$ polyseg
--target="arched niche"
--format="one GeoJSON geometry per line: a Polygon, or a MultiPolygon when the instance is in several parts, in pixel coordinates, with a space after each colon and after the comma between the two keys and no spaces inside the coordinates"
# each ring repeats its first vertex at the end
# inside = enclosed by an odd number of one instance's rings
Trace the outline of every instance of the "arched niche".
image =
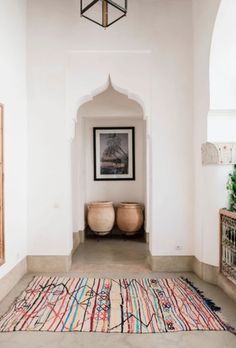
{"type": "MultiPolygon", "coordinates": [[[[151,115],[151,76],[150,72],[151,60],[151,51],[73,51],[68,53],[66,72],[66,109],[67,119],[66,124],[67,130],[67,137],[69,140],[73,138],[74,128],[77,112],[80,106],[88,101],[90,101],[97,95],[106,90],[109,84],[109,78],[111,79],[113,88],[117,91],[125,95],[130,99],[135,101],[140,104],[143,110],[143,114],[145,119],[149,120],[151,115]]],[[[148,120],[148,130],[150,123],[148,120]]]]}
{"type": "MultiPolygon", "coordinates": [[[[117,91],[125,95],[130,99],[136,101],[143,108],[143,116],[146,120],[146,148],[147,154],[146,159],[147,163],[146,167],[148,172],[151,161],[151,139],[150,135],[151,113],[151,76],[150,72],[151,60],[151,51],[134,51],[72,51],[68,52],[65,76],[66,82],[65,96],[66,100],[66,115],[65,130],[67,147],[66,150],[66,178],[67,194],[65,198],[65,203],[67,208],[68,224],[68,231],[70,231],[68,235],[69,247],[72,247],[72,242],[73,220],[72,213],[73,209],[72,204],[72,184],[73,176],[71,156],[71,146],[75,136],[76,124],[82,119],[77,117],[77,113],[81,105],[94,99],[98,95],[105,91],[109,84],[109,76],[111,80],[113,88],[117,91]]],[[[146,210],[150,215],[150,203],[148,199],[146,206],[146,210]]],[[[148,192],[151,192],[151,180],[147,182],[148,186],[148,192]]],[[[147,226],[147,231],[151,231],[151,226],[147,226]]],[[[148,221],[152,221],[149,217],[148,221]]]]}
{"type": "Polygon", "coordinates": [[[72,140],[74,137],[75,123],[77,122],[78,114],[78,110],[85,108],[91,101],[98,100],[102,97],[104,93],[116,94],[117,99],[115,97],[116,103],[119,95],[122,99],[122,96],[126,96],[126,101],[129,101],[129,105],[136,105],[136,109],[139,108],[139,113],[144,120],[147,120],[149,117],[147,111],[147,107],[144,102],[142,98],[137,94],[116,84],[113,80],[109,74],[104,82],[97,86],[92,90],[83,95],[78,98],[74,98],[73,102],[71,101],[71,105],[69,113],[71,121],[70,126],[68,129],[68,137],[72,140]]]}
{"type": "Polygon", "coordinates": [[[110,76],[106,85],[106,89],[101,92],[97,94],[91,99],[83,104],[78,108],[78,112],[77,117],[83,117],[90,118],[94,117],[99,118],[126,118],[128,114],[129,118],[138,118],[145,119],[143,107],[140,98],[136,97],[131,98],[129,92],[123,89],[115,87],[112,82],[110,76]]]}
{"type": "Polygon", "coordinates": [[[145,204],[146,209],[145,230],[149,233],[149,209],[150,203],[149,186],[149,148],[145,116],[143,106],[129,96],[127,90],[115,87],[110,77],[102,88],[96,89],[96,96],[94,91],[91,93],[89,98],[86,96],[80,100],[74,130],[74,136],[71,145],[72,202],[73,228],[73,232],[85,229],[85,207],[87,202],[95,200],[111,200],[116,204],[121,201],[137,201],[145,204]],[[136,181],[108,181],[98,182],[93,180],[93,127],[131,127],[135,127],[135,135],[136,181]],[[81,103],[82,99],[85,102],[81,103]]]}

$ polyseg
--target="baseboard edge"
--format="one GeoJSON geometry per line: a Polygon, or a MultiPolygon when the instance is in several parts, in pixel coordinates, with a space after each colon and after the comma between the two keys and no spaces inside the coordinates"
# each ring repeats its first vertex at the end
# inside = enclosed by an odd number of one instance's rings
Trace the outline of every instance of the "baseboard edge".
{"type": "Polygon", "coordinates": [[[152,271],[159,272],[191,272],[193,267],[192,268],[193,260],[193,256],[151,256],[151,254],[148,258],[148,262],[150,266],[152,271]]]}
{"type": "Polygon", "coordinates": [[[222,273],[218,273],[217,281],[217,285],[235,302],[236,302],[236,285],[234,284],[225,277],[222,273]]]}
{"type": "Polygon", "coordinates": [[[25,256],[19,263],[18,263],[5,275],[1,278],[0,283],[0,301],[11,291],[20,280],[27,272],[27,260],[25,256]]]}
{"type": "Polygon", "coordinates": [[[68,272],[71,268],[72,259],[72,255],[29,255],[31,256],[27,256],[27,268],[28,272],[33,272],[31,273],[38,272],[68,272]]]}
{"type": "Polygon", "coordinates": [[[193,259],[193,267],[192,271],[201,279],[207,282],[212,284],[217,285],[218,279],[217,281],[219,270],[220,269],[216,266],[210,265],[200,261],[194,256],[193,259]]]}

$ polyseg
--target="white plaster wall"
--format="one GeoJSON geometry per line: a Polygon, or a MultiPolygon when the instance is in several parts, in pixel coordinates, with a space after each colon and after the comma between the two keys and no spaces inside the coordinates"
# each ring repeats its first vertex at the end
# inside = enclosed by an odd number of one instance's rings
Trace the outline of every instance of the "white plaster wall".
{"type": "Polygon", "coordinates": [[[236,111],[232,110],[216,110],[214,111],[210,111],[208,115],[208,137],[207,137],[209,142],[236,142],[236,111]]]}
{"type": "Polygon", "coordinates": [[[79,155],[79,139],[80,139],[77,128],[76,126],[74,137],[71,144],[71,179],[72,201],[72,216],[73,232],[78,232],[79,230],[83,230],[83,225],[82,223],[82,228],[80,228],[80,220],[78,216],[80,214],[81,214],[79,205],[81,198],[82,192],[78,191],[79,179],[79,162],[81,162],[82,161],[79,155]]]}
{"type": "Polygon", "coordinates": [[[202,248],[204,244],[204,237],[208,232],[203,229],[203,220],[206,213],[203,208],[204,196],[204,192],[203,183],[204,185],[203,171],[201,157],[201,144],[207,141],[207,117],[209,109],[209,59],[212,36],[215,20],[220,0],[192,0],[193,22],[193,46],[194,54],[193,58],[194,62],[193,70],[194,84],[194,175],[195,200],[194,209],[194,255],[201,261],[208,261],[207,255],[214,254],[218,252],[212,249],[208,250],[208,254],[204,254],[202,248]]]}
{"type": "MultiPolygon", "coordinates": [[[[73,227],[70,222],[69,205],[69,181],[67,169],[70,164],[70,149],[65,146],[66,138],[65,129],[67,125],[65,108],[66,88],[67,83],[65,71],[68,67],[68,51],[93,50],[114,51],[114,57],[119,55],[122,65],[117,59],[117,65],[107,59],[107,63],[113,70],[117,69],[117,75],[122,81],[130,80],[130,76],[118,70],[125,62],[136,82],[143,80],[148,87],[148,80],[142,70],[135,74],[135,61],[131,62],[115,52],[126,50],[151,50],[150,75],[149,85],[152,89],[150,134],[152,172],[151,173],[153,204],[150,208],[152,212],[152,224],[151,251],[153,255],[192,254],[193,249],[192,238],[193,187],[192,130],[192,31],[191,2],[187,0],[150,0],[148,7],[145,0],[129,0],[129,16],[106,31],[79,17],[78,2],[73,0],[29,0],[28,13],[29,19],[28,23],[29,37],[28,53],[29,73],[29,119],[30,147],[29,170],[30,175],[29,188],[29,253],[34,254],[69,254],[71,246],[71,235],[73,227]],[[176,245],[181,245],[182,250],[176,250],[176,245]]],[[[107,78],[101,74],[101,64],[91,59],[87,68],[89,75],[76,76],[78,87],[89,86],[91,66],[101,81],[107,78]]],[[[149,88],[143,87],[144,100],[149,100],[144,91],[149,88]]],[[[107,69],[102,64],[102,71],[107,69]]]]}
{"type": "Polygon", "coordinates": [[[213,31],[216,17],[220,3],[218,0],[193,0],[193,17],[194,39],[194,142],[195,164],[195,212],[194,216],[195,234],[194,242],[195,250],[195,255],[199,260],[212,265],[218,266],[219,262],[219,209],[228,205],[228,195],[226,189],[226,184],[229,172],[232,170],[232,166],[207,166],[203,167],[201,161],[201,144],[207,141],[233,141],[232,132],[234,130],[229,131],[229,122],[232,127],[232,119],[227,123],[227,116],[223,125],[221,116],[216,116],[213,111],[208,119],[208,114],[210,106],[210,91],[209,70],[210,54],[213,31]]]}
{"type": "Polygon", "coordinates": [[[152,217],[151,230],[151,254],[156,255],[191,255],[193,251],[193,162],[193,147],[192,140],[193,134],[192,101],[192,28],[191,1],[157,1],[157,7],[151,10],[155,17],[150,23],[155,22],[156,48],[153,56],[152,77],[152,105],[151,134],[151,184],[152,203],[151,212],[152,217]]]}
{"type": "MultiPolygon", "coordinates": [[[[236,102],[236,50],[235,46],[236,28],[235,22],[236,4],[235,0],[222,0],[217,14],[213,32],[210,56],[210,109],[207,119],[207,140],[211,142],[236,142],[236,114],[235,110],[236,102]]],[[[226,166],[207,166],[203,168],[203,191],[202,200],[203,204],[202,241],[202,259],[206,262],[218,266],[219,262],[219,209],[223,207],[228,207],[229,203],[229,199],[226,187],[229,173],[234,169],[231,164],[226,166]]]]}
{"type": "MultiPolygon", "coordinates": [[[[233,0],[222,0],[217,14],[213,33],[210,56],[210,111],[207,118],[207,140],[211,142],[236,142],[236,47],[235,45],[236,31],[235,17],[236,13],[236,2],[233,0]]],[[[229,173],[234,169],[231,164],[226,166],[207,166],[203,168],[203,207],[204,211],[203,222],[203,227],[202,250],[204,260],[209,263],[217,266],[219,263],[219,209],[223,207],[229,207],[229,199],[226,187],[229,173]]]]}
{"type": "Polygon", "coordinates": [[[26,173],[27,145],[26,91],[26,0],[5,0],[0,2],[0,103],[4,103],[4,147],[5,169],[5,241],[6,261],[4,265],[0,267],[0,278],[8,272],[22,259],[26,256],[27,211],[27,177],[26,173]]]}
{"type": "Polygon", "coordinates": [[[72,142],[71,150],[72,150],[71,156],[72,172],[72,202],[73,224],[73,232],[83,231],[85,227],[85,207],[86,181],[87,179],[85,162],[86,158],[85,137],[85,124],[84,119],[78,115],[77,122],[75,126],[75,131],[74,138],[72,142]]]}
{"type": "Polygon", "coordinates": [[[211,92],[210,101],[210,105],[211,109],[219,109],[224,110],[229,109],[236,109],[236,47],[235,43],[236,39],[236,0],[222,0],[220,5],[215,24],[212,42],[210,60],[210,88],[211,92]]]}
{"type": "Polygon", "coordinates": [[[229,173],[233,170],[233,166],[229,165],[220,166],[211,165],[203,167],[203,193],[202,207],[203,211],[202,230],[203,233],[202,238],[202,243],[201,247],[202,253],[202,261],[209,264],[217,266],[219,265],[219,209],[224,208],[228,208],[228,194],[226,189],[226,185],[228,178],[229,173]]]}
{"type": "MultiPolygon", "coordinates": [[[[203,208],[206,213],[204,217],[203,226],[204,232],[205,230],[204,242],[202,246],[203,254],[208,255],[207,257],[208,263],[218,265],[219,259],[219,209],[224,207],[229,208],[229,197],[226,188],[226,184],[228,179],[229,173],[231,173],[233,169],[232,165],[212,165],[203,167],[204,183],[204,190],[203,188],[204,195],[203,208]],[[212,248],[208,248],[210,244],[212,248]]],[[[207,132],[208,130],[207,140],[211,142],[236,142],[236,113],[232,110],[211,110],[208,115],[207,122],[207,132]]]]}

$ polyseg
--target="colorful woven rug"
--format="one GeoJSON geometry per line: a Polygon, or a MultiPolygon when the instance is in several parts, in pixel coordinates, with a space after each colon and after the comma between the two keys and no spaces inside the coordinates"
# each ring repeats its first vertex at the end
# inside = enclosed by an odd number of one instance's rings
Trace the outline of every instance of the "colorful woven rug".
{"type": "Polygon", "coordinates": [[[229,330],[229,328],[216,313],[219,309],[213,302],[204,298],[201,292],[197,289],[187,280],[182,278],[160,279],[94,279],[66,277],[40,277],[34,277],[26,289],[15,301],[7,313],[0,318],[0,332],[23,331],[47,331],[67,332],[71,331],[94,332],[143,333],[173,332],[199,330],[229,330]]]}

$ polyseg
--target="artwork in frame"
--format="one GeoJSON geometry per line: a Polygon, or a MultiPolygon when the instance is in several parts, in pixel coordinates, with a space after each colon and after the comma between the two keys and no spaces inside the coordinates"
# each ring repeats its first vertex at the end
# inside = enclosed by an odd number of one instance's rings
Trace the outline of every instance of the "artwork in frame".
{"type": "Polygon", "coordinates": [[[94,156],[94,180],[135,180],[135,131],[134,127],[104,127],[102,128],[93,128],[94,156]]]}

